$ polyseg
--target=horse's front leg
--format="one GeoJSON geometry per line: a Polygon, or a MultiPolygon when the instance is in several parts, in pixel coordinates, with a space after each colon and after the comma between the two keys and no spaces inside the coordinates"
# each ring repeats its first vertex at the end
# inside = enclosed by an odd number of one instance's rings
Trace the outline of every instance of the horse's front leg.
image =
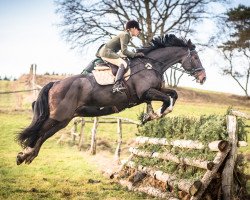
{"type": "MultiPolygon", "coordinates": [[[[163,103],[162,107],[155,113],[153,114],[156,114],[154,118],[155,119],[157,119],[164,116],[165,115],[164,112],[168,109],[166,108],[171,108],[173,104],[173,99],[169,95],[162,92],[153,88],[151,88],[145,92],[143,96],[143,97],[147,102],[156,101],[162,101],[163,103]]],[[[148,108],[152,110],[153,112],[153,109],[151,104],[147,103],[148,108]]]]}
{"type": "Polygon", "coordinates": [[[151,101],[145,103],[147,103],[146,113],[143,113],[142,124],[144,124],[149,121],[159,118],[157,114],[154,112],[153,107],[151,101]]]}
{"type": "Polygon", "coordinates": [[[164,116],[169,113],[172,112],[174,106],[177,99],[178,99],[178,95],[176,91],[172,89],[162,88],[160,91],[169,96],[170,100],[170,103],[169,104],[163,103],[162,107],[156,112],[159,115],[161,112],[163,116],[164,116]]]}

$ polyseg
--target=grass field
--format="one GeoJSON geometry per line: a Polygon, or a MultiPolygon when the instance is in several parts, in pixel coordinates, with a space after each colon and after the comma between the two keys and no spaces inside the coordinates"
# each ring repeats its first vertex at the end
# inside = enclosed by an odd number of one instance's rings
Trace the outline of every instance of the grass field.
{"type": "MultiPolygon", "coordinates": [[[[16,95],[13,94],[9,95],[4,95],[0,96],[0,187],[0,199],[96,199],[124,199],[128,200],[137,199],[154,199],[141,194],[136,194],[128,191],[111,180],[104,177],[100,171],[98,166],[92,162],[89,162],[90,158],[87,153],[80,152],[74,147],[67,144],[61,145],[55,143],[63,132],[69,132],[71,127],[70,125],[48,140],[43,146],[38,157],[29,165],[24,165],[17,166],[15,161],[16,155],[21,149],[14,140],[16,133],[22,128],[29,125],[31,119],[30,102],[26,101],[17,105],[17,97],[25,101],[27,96],[20,94],[16,95]],[[89,183],[90,179],[101,181],[95,184],[89,183]]],[[[225,114],[229,104],[199,103],[192,103],[184,101],[180,99],[177,103],[171,116],[183,115],[190,116],[199,116],[205,114],[225,114]]],[[[97,146],[97,154],[102,154],[103,149],[107,150],[112,153],[114,153],[117,137],[115,124],[100,124],[98,128],[97,139],[97,143],[103,141],[111,148],[105,148],[102,146],[97,146]]],[[[124,141],[123,146],[124,151],[135,135],[138,129],[133,125],[123,125],[123,137],[124,141]]],[[[137,119],[140,112],[144,110],[145,105],[142,105],[129,109],[115,115],[133,119],[137,119]]],[[[92,124],[87,124],[85,131],[85,143],[90,144],[90,131],[92,124]]],[[[0,91],[12,89],[12,84],[0,81],[0,91]]],[[[234,108],[250,113],[250,108],[239,105],[234,108]]],[[[240,149],[246,155],[250,155],[250,146],[240,149]]],[[[155,102],[154,107],[160,106],[155,102]]],[[[89,146],[85,145],[85,151],[89,146]]],[[[248,168],[248,175],[250,173],[248,168]]]]}
{"type": "Polygon", "coordinates": [[[145,196],[134,194],[120,188],[120,186],[107,179],[105,179],[95,166],[89,164],[84,158],[82,153],[73,148],[66,145],[62,146],[56,144],[56,140],[52,139],[45,143],[39,155],[31,165],[25,165],[17,166],[15,162],[16,153],[21,149],[14,141],[14,137],[16,132],[29,123],[29,115],[13,114],[5,114],[1,113],[0,119],[1,123],[0,128],[1,132],[0,153],[1,162],[0,163],[0,199],[145,199],[145,196]],[[89,179],[99,180],[102,182],[95,184],[87,183],[89,179]]]}

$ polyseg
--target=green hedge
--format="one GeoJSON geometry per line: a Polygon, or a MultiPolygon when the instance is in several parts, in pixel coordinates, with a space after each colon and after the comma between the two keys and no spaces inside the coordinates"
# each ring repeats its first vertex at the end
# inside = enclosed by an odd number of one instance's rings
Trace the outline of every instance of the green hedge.
{"type": "MultiPolygon", "coordinates": [[[[228,136],[227,131],[226,116],[213,115],[203,115],[197,118],[184,116],[174,117],[167,117],[149,122],[142,126],[138,127],[138,135],[142,136],[163,138],[172,139],[183,139],[198,140],[202,142],[207,143],[217,140],[227,140],[228,136]]],[[[246,135],[247,136],[245,128],[245,123],[243,119],[237,118],[238,126],[237,131],[239,140],[247,140],[246,135]]]]}

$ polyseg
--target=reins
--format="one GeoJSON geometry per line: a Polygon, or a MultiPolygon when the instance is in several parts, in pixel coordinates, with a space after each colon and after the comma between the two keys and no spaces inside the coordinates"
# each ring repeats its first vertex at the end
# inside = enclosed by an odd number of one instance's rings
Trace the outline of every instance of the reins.
{"type": "MultiPolygon", "coordinates": [[[[147,56],[143,57],[150,60],[151,60],[155,62],[157,62],[163,65],[164,67],[165,63],[162,62],[147,56]]],[[[177,67],[172,66],[168,67],[179,71],[183,73],[187,73],[190,74],[188,72],[182,69],[181,69],[177,67]]]]}
{"type": "MultiPolygon", "coordinates": [[[[131,76],[140,72],[144,70],[151,69],[149,70],[153,70],[155,71],[162,76],[163,74],[162,70],[158,71],[160,70],[155,69],[151,63],[148,63],[143,60],[144,59],[139,58],[138,60],[146,66],[142,69],[135,72],[135,73],[125,76],[124,78],[128,77],[132,77],[131,76]],[[148,65],[150,67],[146,67],[148,65]]],[[[190,76],[194,76],[197,71],[200,71],[204,69],[203,67],[199,67],[194,69],[192,69],[189,71],[182,69],[178,67],[173,66],[169,66],[171,67],[167,67],[181,72],[184,73],[188,74],[190,76]]],[[[164,69],[164,68],[166,64],[164,62],[160,61],[157,60],[148,56],[143,56],[145,57],[141,57],[152,61],[153,61],[157,63],[159,63],[164,66],[164,67],[161,68],[164,69]]],[[[190,58],[191,56],[191,52],[196,50],[189,50],[189,52],[187,56],[187,58],[190,58]]],[[[132,68],[137,65],[136,64],[131,66],[129,67],[132,68]]],[[[191,60],[190,61],[191,63],[191,60]]]]}
{"type": "MultiPolygon", "coordinates": [[[[203,69],[203,67],[199,67],[194,69],[192,69],[189,71],[182,69],[178,67],[172,66],[168,67],[171,68],[175,70],[180,71],[180,72],[188,74],[190,76],[196,75],[194,74],[198,71],[204,70],[203,69]]],[[[166,64],[162,62],[147,56],[143,57],[150,60],[151,60],[155,62],[157,62],[163,65],[163,66],[166,64]]],[[[191,57],[191,52],[193,51],[197,51],[195,50],[189,50],[189,54],[188,52],[187,58],[191,57]]]]}

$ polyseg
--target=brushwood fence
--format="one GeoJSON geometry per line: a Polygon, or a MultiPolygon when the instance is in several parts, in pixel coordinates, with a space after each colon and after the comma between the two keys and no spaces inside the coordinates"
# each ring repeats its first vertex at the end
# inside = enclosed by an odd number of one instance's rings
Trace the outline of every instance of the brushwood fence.
{"type": "Polygon", "coordinates": [[[165,138],[157,138],[140,136],[135,139],[137,146],[131,147],[129,150],[131,154],[126,160],[123,160],[119,170],[112,174],[110,178],[117,178],[120,184],[133,191],[146,193],[155,197],[173,200],[179,199],[186,200],[197,200],[201,199],[210,200],[214,199],[218,200],[245,199],[243,194],[237,198],[235,196],[237,192],[235,190],[235,184],[238,180],[234,175],[240,156],[238,156],[238,147],[247,146],[246,141],[238,141],[237,128],[237,117],[242,117],[250,119],[250,115],[237,111],[231,111],[230,115],[226,115],[227,121],[227,129],[228,139],[213,141],[209,143],[205,143],[201,141],[187,140],[169,140],[165,138]],[[190,157],[191,151],[193,155],[190,157]]]}

